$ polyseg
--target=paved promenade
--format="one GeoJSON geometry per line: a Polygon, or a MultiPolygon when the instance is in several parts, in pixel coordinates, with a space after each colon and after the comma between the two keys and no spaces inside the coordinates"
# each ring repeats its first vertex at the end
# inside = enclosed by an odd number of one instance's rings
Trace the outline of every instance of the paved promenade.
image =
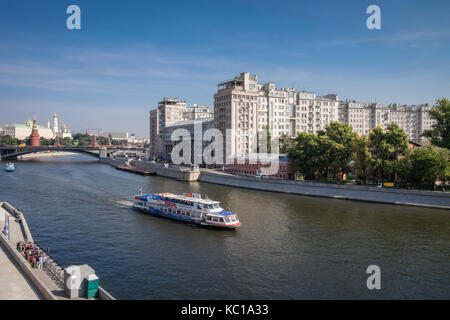
{"type": "MultiPolygon", "coordinates": [[[[37,299],[56,300],[69,300],[64,291],[63,285],[64,277],[64,270],[50,257],[48,257],[47,266],[41,269],[31,267],[30,265],[17,250],[17,243],[20,241],[33,243],[33,239],[25,218],[21,213],[22,220],[21,224],[17,219],[17,209],[6,203],[0,201],[0,300],[8,299],[21,300],[37,299]],[[5,220],[9,215],[10,229],[9,237],[3,233],[3,228],[5,225],[5,220]]],[[[115,298],[99,286],[99,293],[98,297],[89,299],[82,297],[71,299],[74,300],[115,300],[115,298]]]]}
{"type": "MultiPolygon", "coordinates": [[[[40,299],[40,296],[33,286],[25,276],[18,266],[7,252],[4,247],[0,245],[0,300],[35,300],[40,299]]],[[[10,216],[11,230],[11,242],[16,241],[23,240],[23,236],[20,227],[13,217],[10,216]]],[[[5,223],[5,214],[10,215],[0,206],[0,224],[2,231],[5,223]]],[[[3,231],[1,236],[4,236],[3,231]]]]}

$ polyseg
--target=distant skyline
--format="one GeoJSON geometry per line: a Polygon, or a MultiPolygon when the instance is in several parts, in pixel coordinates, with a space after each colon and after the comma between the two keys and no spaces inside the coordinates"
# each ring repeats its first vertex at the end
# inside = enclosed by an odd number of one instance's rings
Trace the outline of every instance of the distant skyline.
{"type": "Polygon", "coordinates": [[[22,123],[36,115],[42,126],[55,112],[73,133],[87,128],[92,131],[126,131],[148,138],[148,114],[163,97],[177,97],[191,104],[213,105],[213,96],[219,83],[246,71],[257,75],[260,82],[274,81],[278,87],[291,87],[320,94],[337,93],[341,99],[353,99],[364,102],[412,104],[434,103],[436,99],[450,96],[450,28],[448,23],[449,1],[418,1],[408,0],[386,1],[338,1],[217,1],[53,1],[38,2],[0,1],[0,125],[22,123]],[[81,30],[69,31],[66,27],[66,7],[76,3],[81,9],[81,30]],[[380,5],[382,30],[366,29],[366,8],[372,4],[380,5]]]}

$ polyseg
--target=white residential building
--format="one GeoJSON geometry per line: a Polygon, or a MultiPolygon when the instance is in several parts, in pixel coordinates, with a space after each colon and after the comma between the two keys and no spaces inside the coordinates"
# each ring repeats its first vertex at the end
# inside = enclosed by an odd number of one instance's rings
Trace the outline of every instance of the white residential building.
{"type": "Polygon", "coordinates": [[[231,80],[219,83],[217,92],[214,96],[214,113],[215,127],[221,131],[225,138],[229,140],[229,150],[226,150],[227,156],[238,154],[252,153],[257,151],[257,133],[265,130],[269,126],[272,137],[278,137],[284,134],[294,137],[300,132],[314,133],[325,128],[330,122],[338,121],[338,96],[333,94],[322,97],[318,97],[315,93],[304,91],[297,91],[293,89],[277,89],[274,83],[258,84],[257,76],[245,72],[231,80]],[[228,137],[227,128],[237,133],[232,137],[228,137]]]}
{"type": "Polygon", "coordinates": [[[409,140],[420,144],[427,140],[421,136],[424,131],[432,128],[434,122],[429,116],[428,112],[431,108],[428,104],[422,105],[415,105],[411,106],[392,104],[387,107],[374,103],[363,103],[347,100],[349,101],[342,101],[339,106],[339,122],[351,125],[355,131],[360,135],[367,135],[370,131],[379,126],[385,130],[389,124],[394,123],[404,130],[407,135],[409,140]]]}
{"type": "Polygon", "coordinates": [[[186,101],[180,101],[176,98],[167,98],[167,97],[158,103],[158,107],[155,109],[150,111],[150,127],[149,131],[150,143],[150,155],[153,157],[162,157],[166,154],[165,149],[163,132],[165,128],[178,122],[197,119],[212,118],[213,112],[209,106],[199,106],[195,105],[192,107],[188,107],[186,101]]]}

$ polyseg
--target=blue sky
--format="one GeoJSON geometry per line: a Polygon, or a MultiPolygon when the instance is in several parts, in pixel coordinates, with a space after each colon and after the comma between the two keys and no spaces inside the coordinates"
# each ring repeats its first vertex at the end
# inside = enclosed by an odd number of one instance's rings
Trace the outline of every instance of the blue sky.
{"type": "Polygon", "coordinates": [[[251,0],[203,1],[124,1],[82,0],[28,1],[0,0],[0,124],[22,123],[36,114],[42,125],[56,111],[72,131],[91,130],[109,130],[134,132],[141,136],[148,136],[148,113],[163,96],[178,97],[191,103],[212,105],[217,83],[246,71],[257,74],[261,82],[274,81],[280,87],[292,87],[324,94],[337,93],[344,99],[408,104],[433,103],[437,98],[450,95],[450,25],[448,21],[450,1],[376,0],[255,1],[251,0]],[[382,30],[368,30],[366,26],[366,9],[372,3],[381,7],[382,30]],[[81,8],[82,29],[70,31],[66,27],[66,8],[75,3],[81,8]]]}

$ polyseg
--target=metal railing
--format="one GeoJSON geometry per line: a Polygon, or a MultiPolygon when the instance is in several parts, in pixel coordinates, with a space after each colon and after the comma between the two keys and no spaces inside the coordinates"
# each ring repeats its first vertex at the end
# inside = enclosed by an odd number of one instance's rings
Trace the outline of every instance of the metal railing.
{"type": "Polygon", "coordinates": [[[41,246],[36,242],[33,243],[42,254],[44,259],[45,258],[47,259],[46,263],[43,263],[42,268],[47,274],[50,278],[52,280],[61,288],[65,287],[64,286],[64,268],[60,265],[48,254],[47,250],[43,250],[41,246]]]}

